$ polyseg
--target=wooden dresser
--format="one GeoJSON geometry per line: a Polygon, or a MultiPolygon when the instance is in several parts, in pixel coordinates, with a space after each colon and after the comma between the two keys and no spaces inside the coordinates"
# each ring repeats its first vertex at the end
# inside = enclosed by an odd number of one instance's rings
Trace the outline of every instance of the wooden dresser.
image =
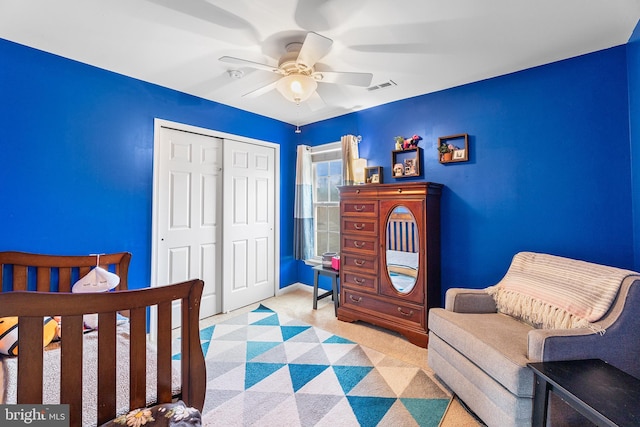
{"type": "Polygon", "coordinates": [[[337,319],[350,322],[360,320],[399,332],[416,345],[426,348],[428,340],[427,312],[429,308],[441,305],[440,282],[440,200],[442,185],[428,182],[412,182],[393,184],[372,184],[340,187],[341,233],[340,305],[337,319]]]}

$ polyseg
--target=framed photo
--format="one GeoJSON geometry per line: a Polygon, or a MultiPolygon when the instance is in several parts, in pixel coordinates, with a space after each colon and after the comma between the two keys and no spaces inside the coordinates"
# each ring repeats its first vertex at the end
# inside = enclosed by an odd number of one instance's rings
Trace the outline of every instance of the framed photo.
{"type": "Polygon", "coordinates": [[[371,176],[371,183],[379,183],[379,174],[374,174],[372,175],[371,176]]]}
{"type": "Polygon", "coordinates": [[[466,150],[464,149],[457,149],[459,150],[454,150],[453,153],[452,159],[455,160],[464,160],[466,157],[466,150]]]}
{"type": "Polygon", "coordinates": [[[416,173],[416,160],[417,159],[414,158],[410,159],[405,159],[404,161],[405,171],[405,175],[415,175],[416,173]]]}

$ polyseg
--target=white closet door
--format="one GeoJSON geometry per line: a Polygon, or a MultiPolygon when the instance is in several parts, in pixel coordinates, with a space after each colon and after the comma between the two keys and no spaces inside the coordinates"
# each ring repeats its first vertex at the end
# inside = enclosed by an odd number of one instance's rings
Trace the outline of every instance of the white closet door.
{"type": "Polygon", "coordinates": [[[210,136],[163,127],[160,131],[160,143],[156,154],[157,184],[155,207],[157,224],[155,273],[157,286],[198,278],[204,280],[205,285],[202,300],[200,313],[201,319],[221,312],[221,255],[222,213],[219,201],[222,193],[222,139],[210,136]]]}
{"type": "Polygon", "coordinates": [[[225,219],[223,230],[223,310],[227,312],[268,298],[275,295],[275,254],[276,250],[275,233],[275,147],[224,139],[224,161],[223,214],[225,219]]]}

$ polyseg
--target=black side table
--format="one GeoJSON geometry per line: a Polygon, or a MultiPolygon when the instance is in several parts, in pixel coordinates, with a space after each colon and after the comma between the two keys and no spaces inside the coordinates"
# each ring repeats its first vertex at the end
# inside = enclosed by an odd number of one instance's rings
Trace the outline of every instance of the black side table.
{"type": "Polygon", "coordinates": [[[330,295],[331,295],[334,302],[334,308],[335,314],[337,317],[337,311],[339,304],[339,289],[338,287],[339,271],[337,271],[332,268],[326,268],[321,265],[317,265],[312,268],[314,272],[314,286],[313,305],[313,309],[317,309],[317,301],[330,295]],[[318,281],[320,275],[328,276],[332,278],[332,290],[324,293],[318,297],[318,281]]]}
{"type": "Polygon", "coordinates": [[[553,392],[566,401],[569,405],[598,426],[640,426],[640,380],[598,359],[532,363],[527,365],[534,371],[536,377],[532,426],[546,426],[549,392],[553,392]]]}

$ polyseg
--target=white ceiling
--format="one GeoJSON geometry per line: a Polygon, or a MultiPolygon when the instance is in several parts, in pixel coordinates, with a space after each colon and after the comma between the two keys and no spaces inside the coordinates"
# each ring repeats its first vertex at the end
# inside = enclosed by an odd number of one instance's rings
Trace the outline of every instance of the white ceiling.
{"type": "Polygon", "coordinates": [[[508,73],[626,43],[640,17],[640,0],[253,0],[0,0],[0,37],[9,40],[139,79],[290,123],[303,125],[378,105],[508,73]],[[324,83],[319,83],[318,91],[327,106],[315,111],[304,104],[298,106],[287,101],[275,90],[253,99],[241,96],[272,81],[279,76],[267,71],[243,68],[244,78],[234,79],[227,73],[236,66],[218,61],[219,57],[227,55],[275,65],[288,42],[302,41],[309,30],[334,40],[331,51],[316,66],[324,70],[373,73],[372,86],[391,81],[396,84],[380,90],[324,83]]]}

